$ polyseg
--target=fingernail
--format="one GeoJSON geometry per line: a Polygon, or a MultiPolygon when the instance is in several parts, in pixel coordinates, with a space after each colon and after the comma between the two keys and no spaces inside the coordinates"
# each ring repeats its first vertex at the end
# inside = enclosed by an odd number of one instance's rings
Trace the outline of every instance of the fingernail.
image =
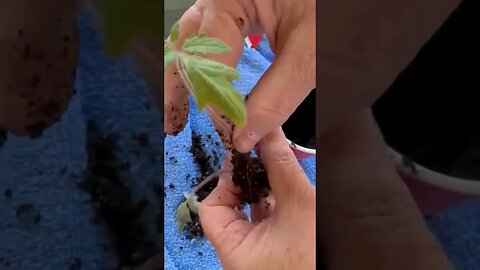
{"type": "Polygon", "coordinates": [[[235,145],[238,151],[242,152],[246,152],[251,151],[256,144],[260,141],[261,137],[257,134],[253,132],[245,132],[238,136],[235,140],[235,145]]]}

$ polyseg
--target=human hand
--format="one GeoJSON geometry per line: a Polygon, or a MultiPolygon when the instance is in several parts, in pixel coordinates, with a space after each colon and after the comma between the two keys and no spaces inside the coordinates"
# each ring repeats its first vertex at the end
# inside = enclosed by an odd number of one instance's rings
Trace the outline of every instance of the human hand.
{"type": "MultiPolygon", "coordinates": [[[[312,0],[299,1],[283,0],[200,0],[180,19],[180,45],[186,37],[201,32],[224,41],[232,48],[232,53],[213,58],[235,67],[241,54],[243,39],[250,32],[265,32],[277,59],[254,88],[247,102],[247,125],[233,131],[233,143],[239,152],[248,152],[265,135],[282,125],[313,88],[317,89],[317,115],[318,137],[333,125],[368,107],[382,94],[456,7],[461,0],[432,0],[380,1],[330,0],[320,1],[318,27],[319,36],[318,53],[315,48],[316,26],[316,3],[312,0]],[[320,85],[316,86],[316,60],[321,63],[318,73],[320,85]]],[[[182,130],[187,119],[188,103],[188,93],[171,66],[165,74],[165,132],[172,135],[182,130]]],[[[230,137],[223,137],[224,144],[229,147],[232,143],[230,137]]]]}
{"type": "Polygon", "coordinates": [[[225,269],[315,269],[315,188],[309,181],[289,147],[282,132],[278,130],[266,136],[260,144],[261,152],[261,157],[266,169],[273,194],[268,198],[269,204],[262,203],[251,205],[252,223],[246,220],[244,214],[234,209],[240,202],[239,190],[232,183],[231,176],[222,175],[217,186],[201,204],[199,213],[202,225],[206,235],[213,245],[225,269]]]}
{"type": "Polygon", "coordinates": [[[66,109],[72,96],[79,55],[79,38],[76,20],[76,0],[58,1],[51,0],[43,1],[17,0],[19,1],[0,1],[0,129],[5,129],[16,135],[24,136],[28,135],[35,137],[58,120],[66,109]]]}
{"type": "MultiPolygon", "coordinates": [[[[235,129],[233,137],[236,149],[243,153],[252,149],[256,143],[268,133],[282,125],[301,102],[315,86],[315,0],[294,1],[288,0],[255,0],[251,1],[241,0],[199,0],[180,18],[180,35],[176,46],[181,46],[184,40],[190,36],[202,33],[221,40],[232,48],[230,54],[210,56],[210,58],[233,67],[237,65],[243,49],[244,39],[249,33],[264,32],[268,38],[271,47],[276,56],[274,63],[262,77],[249,96],[247,103],[247,125],[240,129],[235,129]]],[[[166,134],[175,134],[182,130],[186,122],[188,110],[188,91],[177,74],[175,64],[166,69],[164,85],[165,89],[164,102],[165,128],[166,134]]],[[[232,146],[231,129],[226,132],[221,125],[213,119],[218,132],[222,136],[222,140],[227,148],[232,146]]]]}
{"type": "Polygon", "coordinates": [[[385,144],[370,112],[367,111],[351,118],[342,125],[338,125],[319,138],[319,145],[317,173],[318,196],[317,207],[319,214],[319,228],[320,250],[324,255],[328,269],[355,269],[360,270],[375,269],[379,270],[428,269],[448,270],[452,268],[437,242],[430,233],[406,186],[398,175],[387,153],[385,144]]]}
{"type": "MultiPolygon", "coordinates": [[[[342,270],[347,269],[389,269],[436,269],[443,270],[452,269],[447,259],[428,230],[408,190],[397,174],[386,152],[385,145],[370,113],[365,112],[350,119],[342,126],[337,126],[320,138],[322,151],[318,153],[319,164],[317,168],[320,190],[318,199],[320,252],[328,269],[342,270]]],[[[279,132],[265,138],[261,145],[261,153],[268,172],[275,201],[274,205],[268,212],[258,206],[253,207],[254,223],[249,223],[234,207],[238,205],[238,192],[227,177],[223,176],[220,180],[219,185],[201,205],[200,217],[207,236],[214,246],[225,269],[283,269],[308,269],[315,266],[314,262],[315,217],[312,188],[308,183],[282,143],[284,139],[279,132]]]]}

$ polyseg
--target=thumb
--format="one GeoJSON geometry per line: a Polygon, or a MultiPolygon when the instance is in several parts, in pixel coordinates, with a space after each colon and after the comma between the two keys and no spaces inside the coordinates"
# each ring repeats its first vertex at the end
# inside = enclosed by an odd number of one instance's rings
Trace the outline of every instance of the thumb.
{"type": "Polygon", "coordinates": [[[214,247],[220,259],[224,258],[233,252],[242,242],[248,234],[255,226],[247,221],[244,213],[234,209],[240,205],[240,190],[234,186],[230,175],[223,174],[220,178],[217,186],[201,204],[199,214],[201,223],[204,230],[205,234],[214,247]]]}
{"type": "Polygon", "coordinates": [[[266,136],[264,138],[260,143],[261,153],[261,157],[267,172],[268,179],[275,199],[276,208],[281,210],[286,203],[291,203],[293,200],[299,202],[304,201],[309,196],[315,196],[315,190],[312,186],[287,142],[287,141],[280,127],[266,136]]]}

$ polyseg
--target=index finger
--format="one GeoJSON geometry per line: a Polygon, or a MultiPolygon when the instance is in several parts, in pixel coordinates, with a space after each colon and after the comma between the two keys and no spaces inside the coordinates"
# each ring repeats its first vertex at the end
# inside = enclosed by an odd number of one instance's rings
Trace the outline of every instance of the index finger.
{"type": "Polygon", "coordinates": [[[218,185],[209,195],[206,199],[201,202],[199,214],[202,226],[206,235],[219,254],[219,257],[230,253],[241,244],[243,240],[255,226],[245,219],[243,214],[235,209],[241,205],[240,199],[241,193],[239,189],[235,187],[231,179],[231,175],[222,174],[219,179],[218,185]]]}
{"type": "MultiPolygon", "coordinates": [[[[236,67],[242,51],[244,32],[243,25],[238,24],[237,16],[246,18],[242,10],[237,2],[213,1],[206,1],[198,0],[192,8],[188,10],[180,20],[180,36],[176,44],[178,49],[187,38],[200,33],[205,34],[209,37],[219,39],[232,49],[229,53],[218,55],[206,55],[205,58],[223,63],[232,67],[236,67]]],[[[165,78],[165,129],[168,134],[175,134],[182,130],[187,120],[189,90],[182,80],[177,68],[174,64],[166,69],[165,78]]],[[[211,117],[217,131],[226,147],[231,149],[231,137],[232,123],[225,118],[220,111],[211,105],[207,111],[211,117]]]]}
{"type": "Polygon", "coordinates": [[[310,15],[311,19],[305,21],[290,32],[286,42],[277,53],[276,58],[274,62],[260,79],[252,91],[247,102],[247,122],[246,126],[235,130],[234,135],[235,148],[241,152],[249,152],[266,134],[283,125],[290,116],[315,87],[315,81],[316,77],[315,72],[316,68],[315,43],[315,28],[314,15],[310,15]]]}
{"type": "Polygon", "coordinates": [[[309,204],[315,200],[311,199],[315,196],[315,189],[309,181],[306,175],[288,144],[284,134],[280,128],[278,128],[263,138],[260,144],[260,156],[265,167],[270,185],[275,199],[276,209],[283,211],[283,206],[289,204],[306,206],[315,208],[315,205],[309,204]]]}
{"type": "MultiPolygon", "coordinates": [[[[241,4],[236,1],[198,1],[205,6],[203,18],[199,31],[200,34],[205,34],[209,37],[218,39],[230,47],[231,51],[225,54],[207,55],[205,58],[219,62],[229,66],[235,68],[238,63],[243,50],[244,38],[248,32],[247,17],[241,4]]],[[[223,116],[222,112],[218,110],[215,106],[211,105],[208,111],[218,134],[219,134],[225,147],[230,150],[233,147],[232,136],[233,123],[223,116]]]]}
{"type": "MultiPolygon", "coordinates": [[[[171,63],[165,70],[164,75],[164,129],[167,135],[175,135],[183,130],[187,121],[189,108],[189,90],[182,80],[175,63],[171,63]]],[[[179,35],[178,40],[174,43],[178,50],[181,47],[184,41],[189,37],[197,34],[203,17],[203,7],[197,4],[196,4],[185,12],[179,22],[179,35]]]]}

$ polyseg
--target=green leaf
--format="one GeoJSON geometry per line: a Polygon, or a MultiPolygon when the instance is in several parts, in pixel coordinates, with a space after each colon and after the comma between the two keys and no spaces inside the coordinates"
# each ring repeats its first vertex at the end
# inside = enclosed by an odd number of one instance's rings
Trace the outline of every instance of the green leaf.
{"type": "Polygon", "coordinates": [[[183,201],[178,207],[176,212],[176,216],[178,227],[178,232],[181,233],[186,223],[192,221],[190,214],[190,209],[188,208],[187,201],[183,201]]]}
{"type": "Polygon", "coordinates": [[[150,34],[155,37],[159,37],[163,36],[164,14],[163,8],[164,0],[95,0],[98,5],[99,12],[103,19],[105,39],[105,44],[108,52],[112,55],[116,56],[122,53],[136,36],[142,34],[150,34]]]}
{"type": "Polygon", "coordinates": [[[231,48],[224,43],[218,39],[214,38],[210,38],[203,34],[199,34],[201,35],[191,37],[185,40],[182,50],[186,52],[192,53],[213,54],[220,54],[230,52],[231,48]]]}
{"type": "Polygon", "coordinates": [[[192,194],[187,194],[189,193],[183,195],[186,197],[186,202],[189,209],[193,212],[197,214],[199,213],[199,203],[197,200],[197,196],[196,196],[192,194]]]}
{"type": "Polygon", "coordinates": [[[171,46],[167,41],[164,45],[164,69],[168,67],[176,58],[177,57],[177,53],[171,46]]]}
{"type": "Polygon", "coordinates": [[[238,74],[233,72],[231,68],[225,68],[224,65],[218,64],[214,65],[207,60],[203,59],[200,61],[193,57],[183,56],[180,58],[184,63],[185,69],[197,102],[197,106],[201,111],[206,105],[211,104],[217,108],[236,125],[243,126],[246,121],[246,111],[244,103],[244,99],[242,95],[236,91],[231,82],[231,78],[238,78],[238,74]],[[212,68],[214,66],[221,66],[222,68],[216,70],[212,68]]]}
{"type": "Polygon", "coordinates": [[[176,212],[176,216],[178,227],[178,232],[181,233],[183,229],[183,228],[187,222],[192,222],[190,211],[195,213],[198,214],[199,212],[199,201],[198,203],[197,198],[198,197],[193,194],[189,193],[184,193],[184,197],[187,199],[179,205],[176,212]]]}
{"type": "Polygon", "coordinates": [[[203,71],[207,76],[216,77],[220,77],[224,76],[229,80],[238,80],[240,76],[238,71],[235,69],[222,63],[214,61],[197,56],[186,55],[182,55],[182,59],[186,66],[193,66],[197,67],[203,71]]]}
{"type": "Polygon", "coordinates": [[[171,42],[176,42],[178,40],[179,32],[179,21],[176,21],[172,27],[169,34],[168,40],[171,42]]]}

